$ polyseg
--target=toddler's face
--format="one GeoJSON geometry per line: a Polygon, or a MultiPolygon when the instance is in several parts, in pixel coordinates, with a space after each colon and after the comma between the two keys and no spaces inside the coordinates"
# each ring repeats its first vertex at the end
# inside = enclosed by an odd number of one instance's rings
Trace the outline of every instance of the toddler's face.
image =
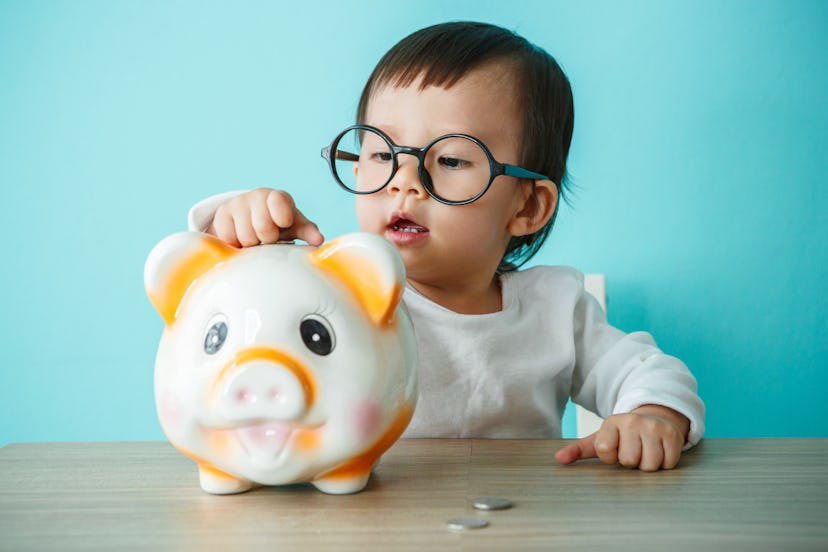
{"type": "MultiPolygon", "coordinates": [[[[461,206],[441,204],[429,196],[419,181],[416,156],[402,154],[398,156],[399,168],[391,182],[381,192],[357,197],[357,216],[361,230],[384,236],[397,246],[406,266],[409,280],[434,285],[461,283],[473,275],[487,274],[493,276],[511,235],[506,227],[522,204],[525,192],[516,177],[498,176],[484,196],[473,203],[461,206]]],[[[497,160],[502,163],[519,164],[519,140],[522,123],[516,100],[517,92],[512,69],[503,63],[494,62],[470,72],[450,88],[429,87],[420,91],[418,79],[406,87],[384,86],[374,91],[368,104],[365,123],[381,129],[398,145],[421,147],[438,136],[453,133],[469,134],[483,141],[497,160]]]]}

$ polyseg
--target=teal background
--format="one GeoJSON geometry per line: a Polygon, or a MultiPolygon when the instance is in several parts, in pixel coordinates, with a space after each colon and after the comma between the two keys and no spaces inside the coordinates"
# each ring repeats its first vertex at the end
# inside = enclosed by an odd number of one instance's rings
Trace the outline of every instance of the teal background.
{"type": "Polygon", "coordinates": [[[576,190],[536,263],[567,264],[608,275],[609,320],[624,330],[651,330],[663,349],[684,359],[696,375],[708,409],[707,437],[828,436],[828,422],[822,407],[828,386],[826,335],[828,112],[828,2],[804,1],[457,1],[382,2],[0,1],[0,236],[3,240],[0,323],[4,344],[0,369],[0,444],[16,441],[161,439],[152,397],[152,367],[162,322],[145,297],[141,277],[146,254],[161,237],[185,227],[187,209],[200,198],[229,189],[271,186],[287,189],[328,237],[356,229],[351,200],[334,186],[318,150],[353,118],[361,86],[380,56],[404,35],[428,24],[457,19],[484,20],[512,28],[554,54],[570,77],[575,95],[576,125],[569,167],[576,190]]]}

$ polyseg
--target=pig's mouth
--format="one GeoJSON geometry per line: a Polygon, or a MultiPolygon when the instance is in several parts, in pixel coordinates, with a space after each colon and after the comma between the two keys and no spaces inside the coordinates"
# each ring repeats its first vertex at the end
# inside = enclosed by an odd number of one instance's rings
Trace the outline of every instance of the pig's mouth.
{"type": "Polygon", "coordinates": [[[275,422],[260,424],[238,428],[233,431],[242,448],[254,463],[270,464],[275,460],[284,447],[294,430],[291,425],[275,422]]]}

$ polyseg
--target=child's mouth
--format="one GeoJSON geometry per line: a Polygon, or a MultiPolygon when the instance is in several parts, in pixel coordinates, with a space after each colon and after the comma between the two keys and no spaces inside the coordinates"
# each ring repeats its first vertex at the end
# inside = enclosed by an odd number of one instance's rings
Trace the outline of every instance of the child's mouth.
{"type": "Polygon", "coordinates": [[[406,213],[396,213],[391,219],[387,226],[386,237],[391,241],[397,245],[412,245],[426,239],[429,234],[429,229],[412,220],[406,213]]]}
{"type": "Polygon", "coordinates": [[[396,222],[391,225],[393,230],[398,231],[410,233],[420,233],[428,231],[425,228],[410,221],[403,219],[396,222]]]}

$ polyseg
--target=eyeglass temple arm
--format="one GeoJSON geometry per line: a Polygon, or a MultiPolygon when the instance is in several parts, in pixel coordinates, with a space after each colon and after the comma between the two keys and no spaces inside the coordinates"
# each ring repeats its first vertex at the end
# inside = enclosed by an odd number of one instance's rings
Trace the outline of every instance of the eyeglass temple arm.
{"type": "MultiPolygon", "coordinates": [[[[358,155],[341,150],[337,149],[335,155],[335,159],[350,161],[359,161],[359,155],[358,155]]],[[[322,157],[326,159],[330,159],[330,146],[329,146],[322,149],[321,153],[322,157]]]]}
{"type": "Polygon", "coordinates": [[[547,176],[513,165],[503,164],[503,174],[509,176],[520,178],[524,178],[546,180],[550,180],[547,176]]]}

